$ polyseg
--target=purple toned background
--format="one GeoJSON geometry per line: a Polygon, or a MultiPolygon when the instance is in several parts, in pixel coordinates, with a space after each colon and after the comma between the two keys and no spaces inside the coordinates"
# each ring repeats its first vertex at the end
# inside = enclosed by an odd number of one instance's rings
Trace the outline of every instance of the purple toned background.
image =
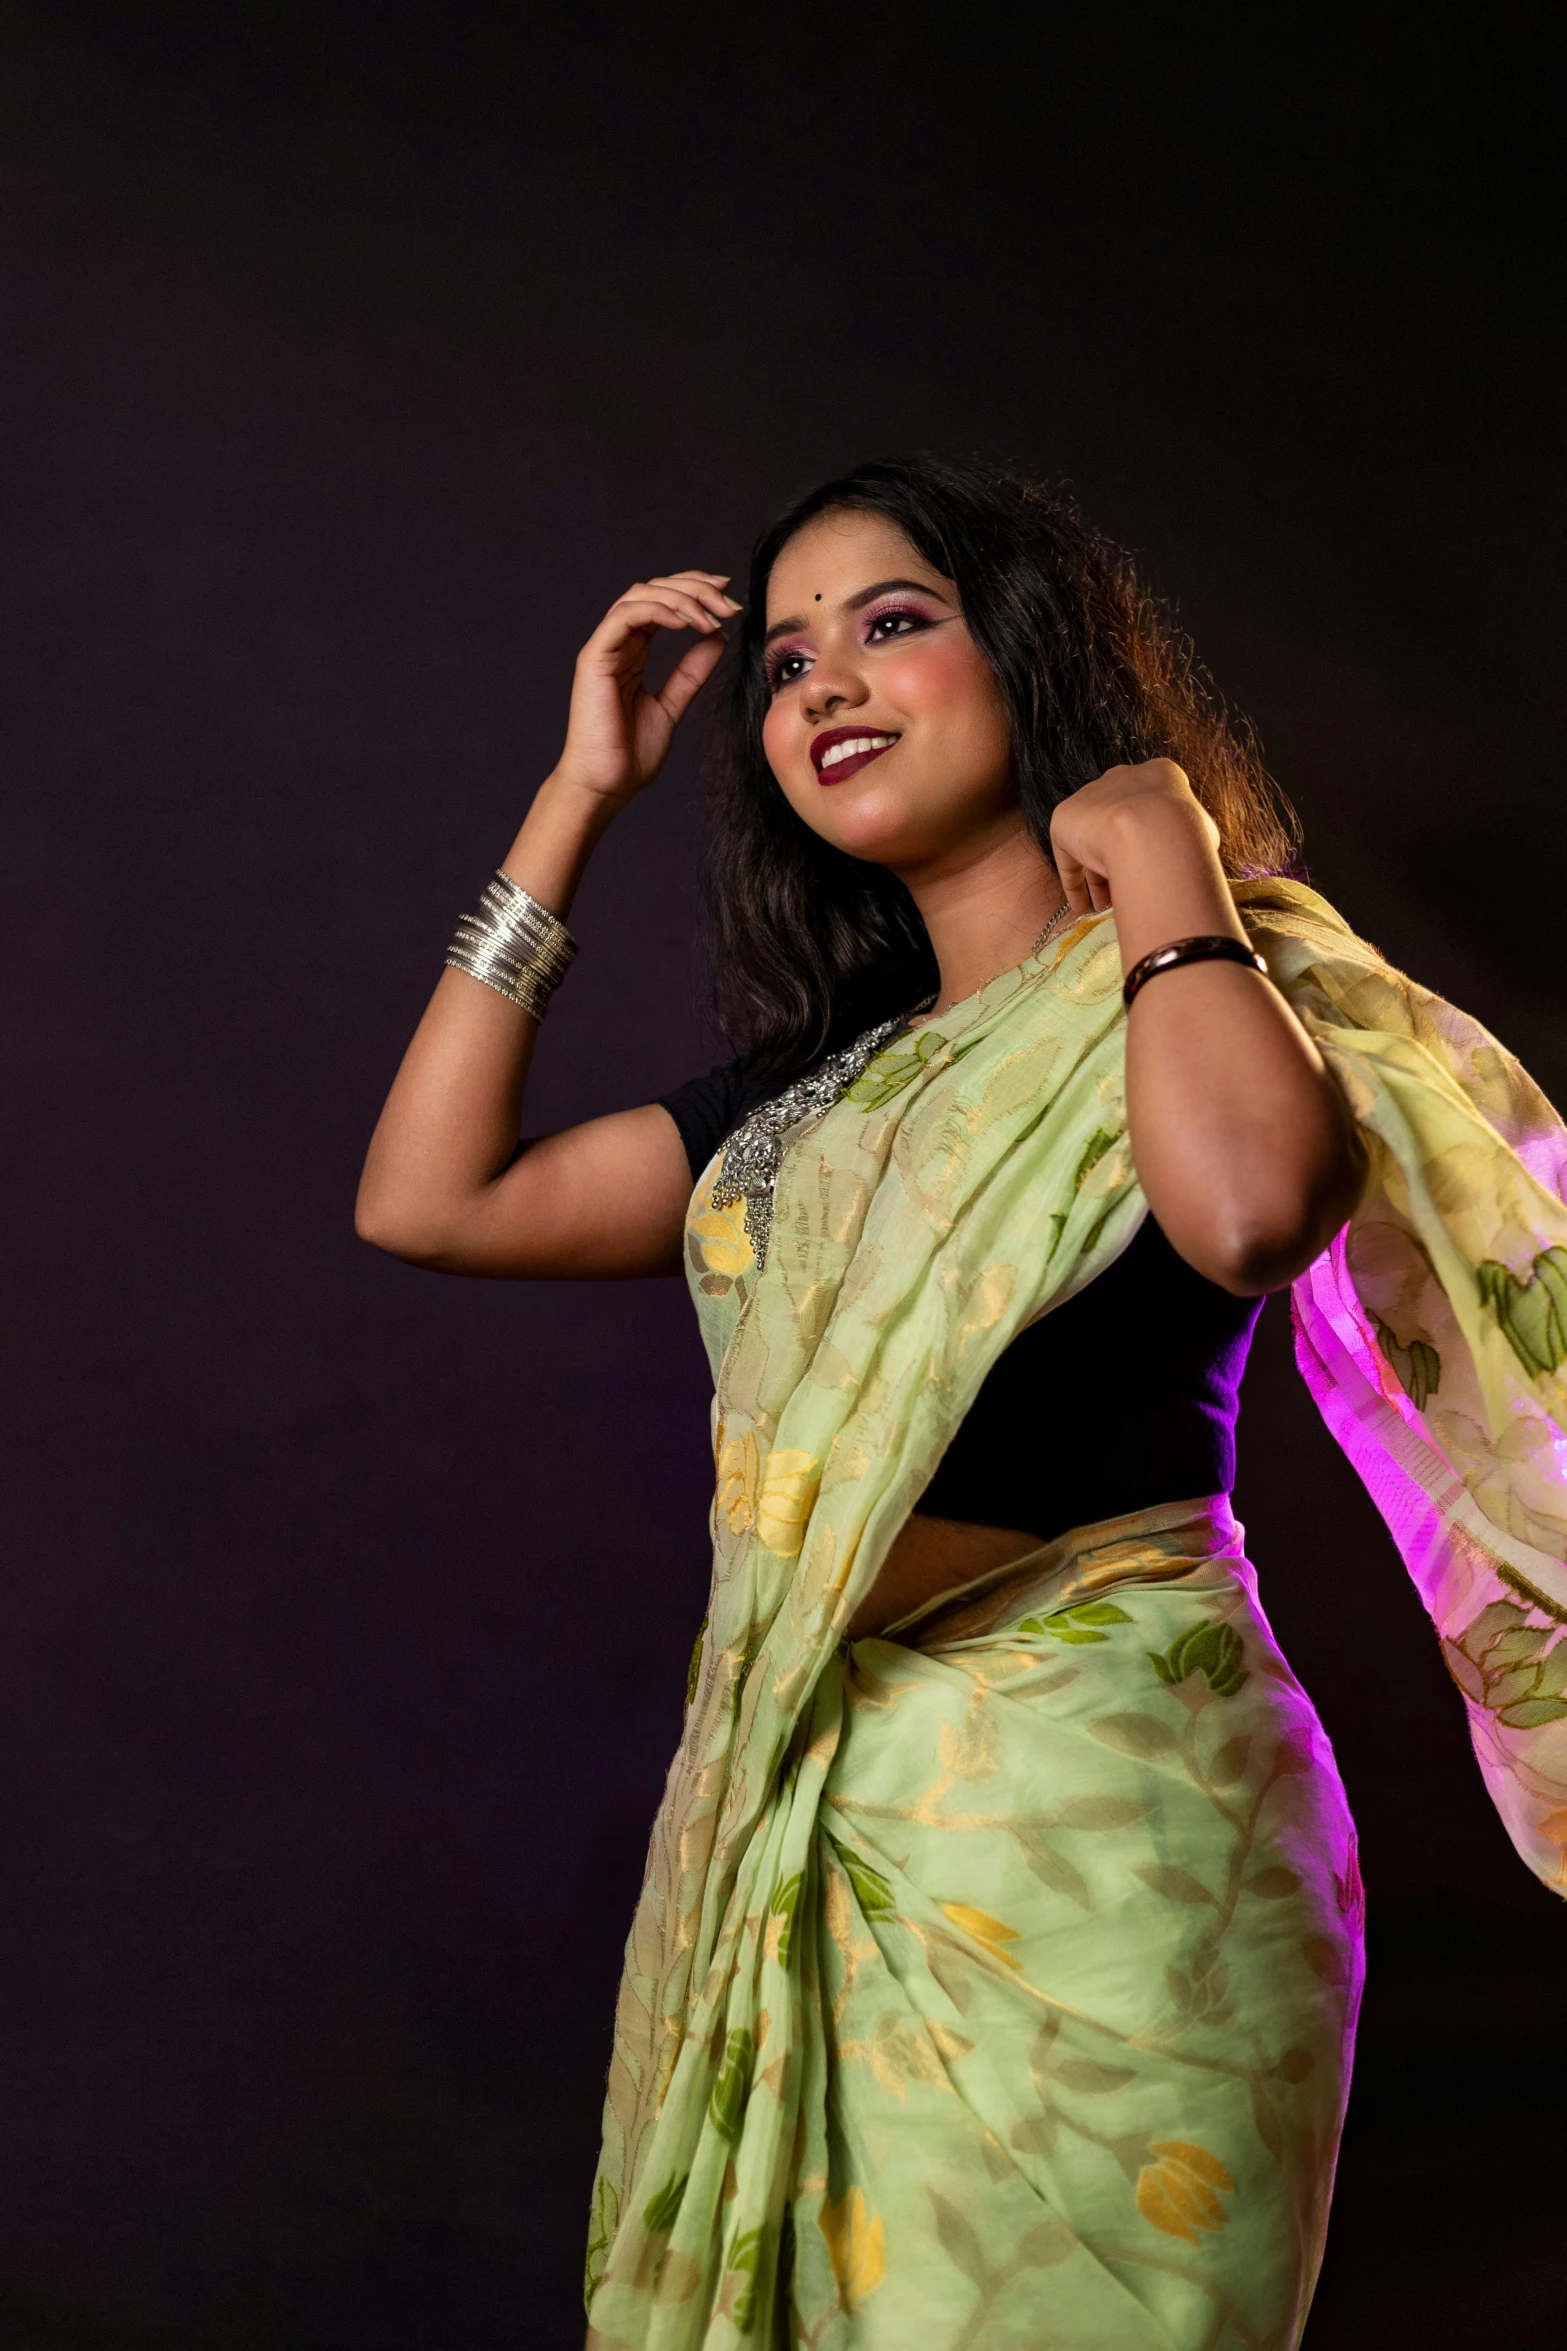
{"type": "MultiPolygon", "coordinates": [[[[1475,1011],[1567,1095],[1561,968],[1559,343],[1548,342],[1543,10],[1327,32],[1306,11],[1116,12],[837,11],[18,6],[0,3],[0,287],[9,1262],[0,1775],[0,2351],[484,2351],[579,2342],[579,2254],[618,1957],[705,1592],[706,1382],[679,1285],[479,1287],[418,1274],[369,1254],[349,1227],[357,1160],[452,923],[498,858],[558,744],[573,650],[613,594],[650,568],[733,567],[769,508],[819,474],[886,447],[986,445],[1071,478],[1090,513],[1142,553],[1302,808],[1315,879],[1386,952],[1475,1011]]],[[[1345,2351],[1414,2326],[1430,2351],[1558,2343],[1566,1918],[1511,1855],[1469,1758],[1460,1706],[1390,1545],[1295,1380],[1278,1303],[1266,1310],[1243,1420],[1240,1505],[1280,1635],[1328,1721],[1364,1832],[1373,1973],[1337,2216],[1309,2351],[1345,2351]]],[[[711,1061],[690,943],[700,807],[690,743],[604,846],[578,905],[582,958],[549,1023],[530,1124],[640,1101],[711,1061]]]]}

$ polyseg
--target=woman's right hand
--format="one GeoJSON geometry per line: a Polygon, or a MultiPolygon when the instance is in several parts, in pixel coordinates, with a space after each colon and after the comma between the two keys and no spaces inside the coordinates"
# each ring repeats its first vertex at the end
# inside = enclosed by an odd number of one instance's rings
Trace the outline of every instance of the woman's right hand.
{"type": "Polygon", "coordinates": [[[667,756],[675,727],[717,666],[724,648],[723,624],[742,608],[724,592],[729,576],[691,570],[638,583],[617,600],[583,648],[577,659],[566,743],[555,774],[605,804],[605,814],[624,804],[655,777],[667,756]],[[659,631],[698,631],[699,641],[687,651],[658,692],[649,692],[643,682],[648,657],[659,631]]]}

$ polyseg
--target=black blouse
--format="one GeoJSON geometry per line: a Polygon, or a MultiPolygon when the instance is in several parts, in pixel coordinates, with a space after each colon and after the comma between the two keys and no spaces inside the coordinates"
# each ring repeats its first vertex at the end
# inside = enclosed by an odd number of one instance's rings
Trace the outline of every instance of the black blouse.
{"type": "MultiPolygon", "coordinates": [[[[1236,1297],[1202,1277],[1178,1255],[1149,1214],[1123,1255],[1076,1297],[1018,1335],[995,1363],[920,1499],[920,1511],[952,1520],[1023,1530],[1047,1539],[1071,1528],[1169,1502],[1231,1492],[1235,1470],[1235,1431],[1240,1385],[1261,1300],[1236,1297]]],[[[661,1098],[678,1127],[695,1180],[730,1132],[779,1085],[758,1071],[754,1055],[743,1055],[661,1098]]]]}

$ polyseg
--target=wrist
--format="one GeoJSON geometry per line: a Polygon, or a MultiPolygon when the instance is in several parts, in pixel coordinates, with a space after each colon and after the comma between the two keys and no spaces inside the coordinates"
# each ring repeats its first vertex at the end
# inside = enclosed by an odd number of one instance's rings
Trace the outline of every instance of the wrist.
{"type": "Polygon", "coordinates": [[[499,870],[522,886],[555,916],[564,921],[594,849],[617,810],[557,768],[539,786],[522,825],[499,870]]]}
{"type": "Polygon", "coordinates": [[[1194,799],[1188,807],[1163,803],[1125,811],[1107,855],[1107,873],[1124,963],[1129,967],[1148,952],[1179,939],[1227,934],[1244,943],[1245,936],[1204,811],[1194,799]]]}
{"type": "Polygon", "coordinates": [[[544,778],[536,793],[530,814],[537,808],[558,825],[583,827],[596,840],[625,804],[628,794],[608,792],[563,760],[544,778]]]}

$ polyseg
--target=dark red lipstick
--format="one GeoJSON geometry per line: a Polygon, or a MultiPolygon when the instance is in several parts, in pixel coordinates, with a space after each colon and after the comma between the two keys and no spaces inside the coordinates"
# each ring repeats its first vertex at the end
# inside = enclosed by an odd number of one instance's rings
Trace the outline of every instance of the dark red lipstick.
{"type": "Polygon", "coordinates": [[[810,755],[820,781],[825,785],[836,784],[856,773],[896,744],[900,736],[887,730],[863,726],[841,726],[818,733],[811,743],[810,755]],[[829,755],[845,744],[862,746],[831,759],[829,755]]]}

